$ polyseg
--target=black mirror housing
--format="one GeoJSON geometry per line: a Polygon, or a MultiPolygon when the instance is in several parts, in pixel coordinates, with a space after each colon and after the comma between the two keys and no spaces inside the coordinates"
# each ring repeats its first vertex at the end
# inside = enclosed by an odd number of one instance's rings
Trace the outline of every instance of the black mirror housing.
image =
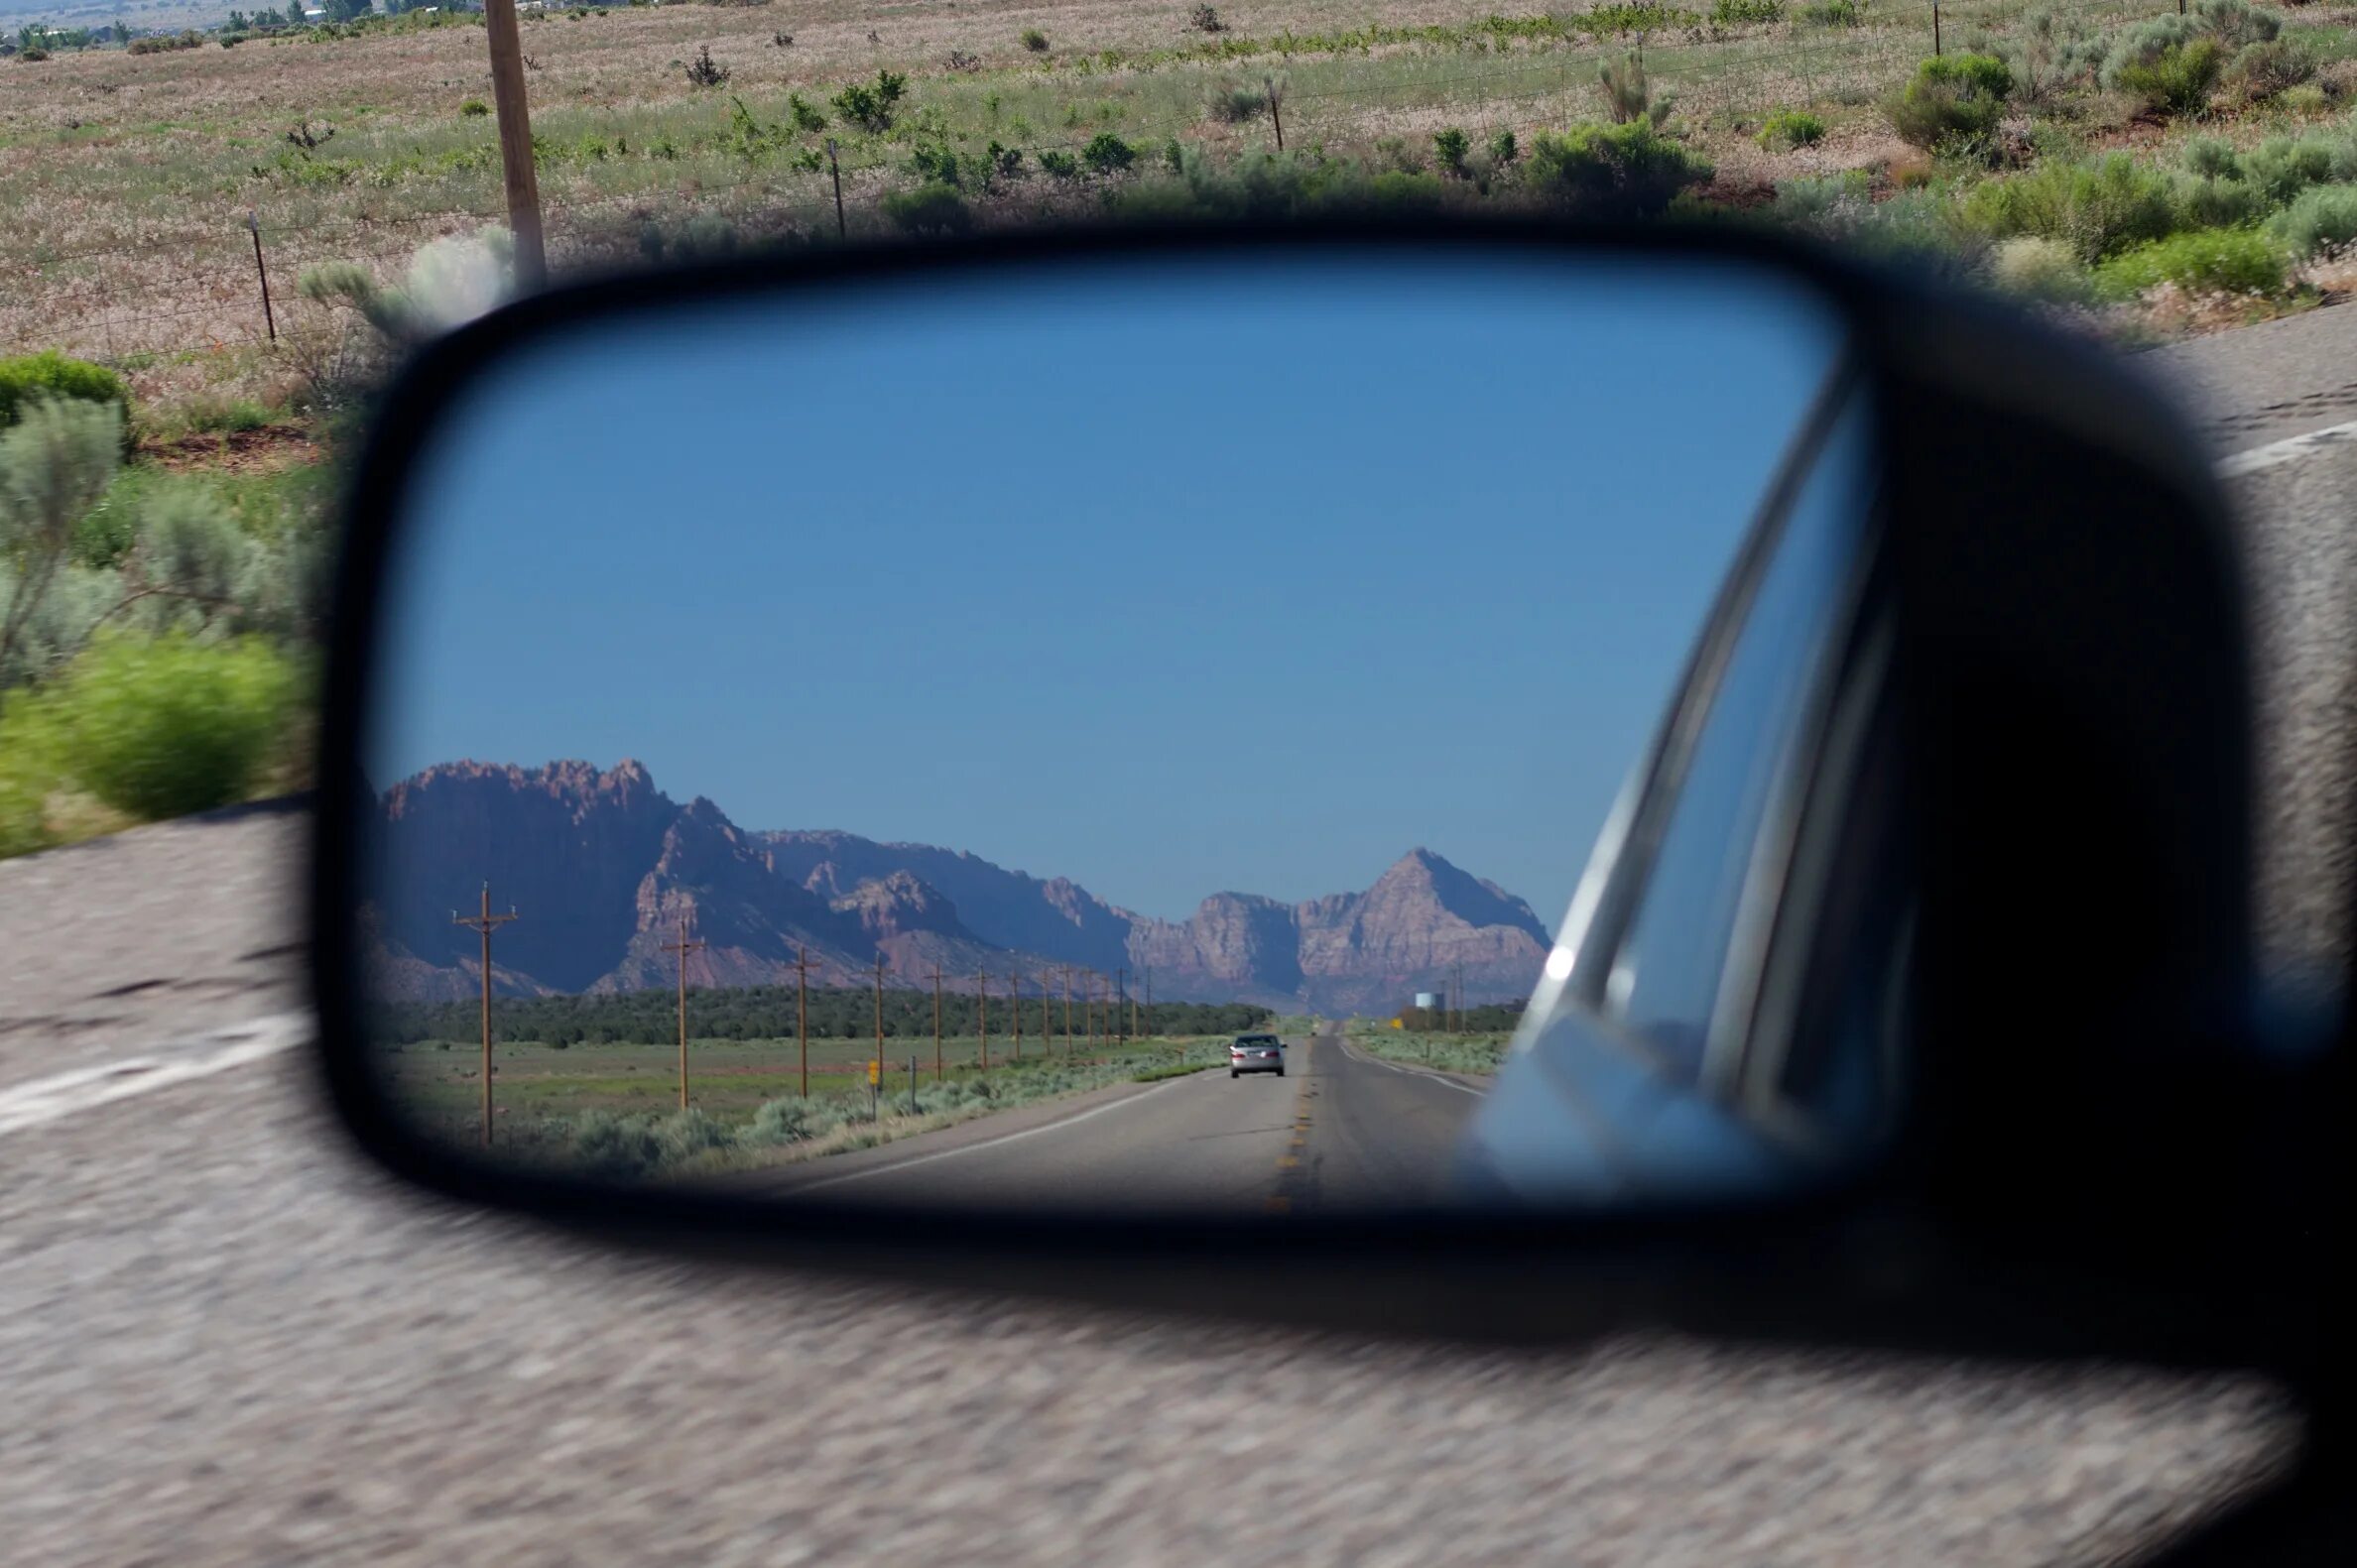
{"type": "Polygon", "coordinates": [[[430,346],[395,386],[352,484],[327,685],[311,899],[322,1082],[342,1122],[371,1155],[407,1179],[457,1200],[523,1211],[602,1239],[950,1285],[1042,1291],[1106,1303],[1431,1333],[1550,1339],[1653,1323],[1720,1333],[2024,1355],[2121,1354],[2193,1364],[2306,1365],[2319,1353],[2309,1251],[2286,1243],[2319,1221],[2309,1125],[2324,1064],[2253,1048],[2250,683],[2238,554],[2221,495],[2177,417],[2124,365],[2005,307],[1746,232],[1339,221],[1309,226],[1107,230],[984,237],[913,249],[848,249],[588,284],[522,301],[430,346]],[[1720,257],[1801,285],[1838,305],[1876,418],[1883,482],[1871,580],[1893,638],[1895,776],[1923,893],[1908,1112],[1880,1159],[1811,1190],[1763,1201],[1588,1217],[1342,1218],[1285,1227],[909,1215],[884,1232],[857,1212],[798,1211],[649,1189],[620,1192],[498,1169],[426,1146],[399,1123],[359,1058],[360,975],[352,937],[360,763],[398,497],[440,407],[519,347],[611,311],[889,277],[919,289],[977,270],[1105,257],[1342,245],[1720,257]]]}

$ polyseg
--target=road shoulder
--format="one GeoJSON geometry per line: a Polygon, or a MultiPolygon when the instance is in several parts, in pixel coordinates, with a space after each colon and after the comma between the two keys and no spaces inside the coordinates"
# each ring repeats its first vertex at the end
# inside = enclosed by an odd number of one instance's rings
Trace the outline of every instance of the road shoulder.
{"type": "Polygon", "coordinates": [[[1435,1068],[1397,1059],[1368,1049],[1347,1037],[1335,1036],[1335,1040],[1353,1059],[1388,1070],[1439,1080],[1478,1095],[1486,1094],[1495,1080],[1495,1075],[1474,1073],[1435,1068]]]}
{"type": "Polygon", "coordinates": [[[1203,1072],[1147,1082],[1127,1081],[969,1118],[942,1128],[911,1134],[867,1147],[828,1154],[815,1154],[756,1169],[696,1178],[697,1186],[718,1186],[734,1194],[783,1195],[833,1181],[977,1148],[1016,1137],[1048,1131],[1057,1126],[1203,1077],[1203,1072]]]}

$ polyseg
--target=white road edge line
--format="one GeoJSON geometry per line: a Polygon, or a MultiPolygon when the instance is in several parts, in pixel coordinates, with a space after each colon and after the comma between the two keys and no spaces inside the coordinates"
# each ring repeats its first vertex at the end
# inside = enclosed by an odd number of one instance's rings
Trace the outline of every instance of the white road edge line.
{"type": "Polygon", "coordinates": [[[310,1039],[311,1019],[308,1012],[272,1015],[239,1025],[153,1046],[141,1053],[66,1071],[0,1090],[0,1138],[62,1120],[78,1113],[266,1059],[310,1039]]]}
{"type": "Polygon", "coordinates": [[[1345,1041],[1343,1050],[1354,1059],[1404,1074],[1427,1079],[1477,1098],[1485,1098],[1485,1092],[1434,1071],[1392,1062],[1364,1052],[1345,1041]]]}
{"type": "Polygon", "coordinates": [[[1191,1074],[1153,1085],[1139,1092],[1040,1126],[963,1146],[830,1176],[813,1182],[794,1184],[786,1190],[795,1194],[907,1169],[939,1160],[967,1154],[1047,1133],[1063,1130],[1094,1117],[1141,1102],[1166,1089],[1195,1080],[1203,1074],[1191,1074]]]}
{"type": "Polygon", "coordinates": [[[2216,462],[2215,470],[2221,478],[2232,478],[2273,467],[2326,447],[2357,439],[2357,420],[2290,437],[2223,457],[2216,462]]]}

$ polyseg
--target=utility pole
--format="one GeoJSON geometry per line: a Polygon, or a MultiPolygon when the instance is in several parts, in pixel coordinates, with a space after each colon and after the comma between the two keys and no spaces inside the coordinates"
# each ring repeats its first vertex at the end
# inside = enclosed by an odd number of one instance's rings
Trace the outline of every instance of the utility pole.
{"type": "Polygon", "coordinates": [[[806,986],[807,966],[806,949],[799,948],[796,964],[798,979],[798,1043],[800,1058],[800,1094],[806,1101],[808,1097],[808,1078],[806,1013],[806,986]]]}
{"type": "Polygon", "coordinates": [[[677,954],[679,961],[678,1020],[679,1107],[682,1112],[688,1110],[688,1079],[685,1012],[686,968],[687,954],[708,945],[702,940],[690,942],[687,937],[687,917],[683,912],[680,918],[679,940],[673,944],[665,944],[662,950],[677,954]]]}
{"type": "Polygon", "coordinates": [[[1094,971],[1083,971],[1083,1024],[1085,1035],[1093,1053],[1096,1047],[1095,984],[1098,977],[1094,971]]]}
{"type": "Polygon", "coordinates": [[[941,985],[944,977],[937,964],[930,975],[934,990],[935,1074],[936,1084],[942,1078],[942,1002],[941,985]]]}
{"type": "Polygon", "coordinates": [[[1127,1006],[1126,984],[1128,971],[1125,965],[1117,967],[1115,984],[1109,995],[1112,1005],[1107,1033],[1109,1046],[1119,1043],[1126,1043],[1127,1036],[1123,1029],[1125,1021],[1123,1015],[1127,1006]]]}
{"type": "Polygon", "coordinates": [[[876,1045],[876,1073],[871,1083],[880,1082],[884,1061],[883,1043],[884,1039],[882,1001],[882,981],[887,962],[885,955],[880,950],[876,956],[874,988],[874,1015],[876,1045]]]}
{"type": "Polygon", "coordinates": [[[1042,974],[1043,1004],[1041,1034],[1043,1057],[1053,1057],[1053,996],[1049,976],[1042,974]]]}
{"type": "Polygon", "coordinates": [[[837,141],[830,137],[824,142],[832,177],[834,201],[838,222],[838,242],[842,241],[846,234],[840,180],[837,141]]]}
{"type": "Polygon", "coordinates": [[[978,977],[977,994],[978,1025],[980,1040],[980,1066],[985,1070],[989,1067],[987,1014],[987,994],[988,974],[986,970],[978,977]]]}
{"type": "Polygon", "coordinates": [[[482,885],[480,912],[476,917],[461,917],[452,909],[451,923],[479,931],[481,938],[481,1143],[487,1149],[493,1142],[492,1043],[490,1011],[492,983],[491,979],[490,936],[494,928],[519,918],[513,908],[504,915],[492,915],[488,898],[488,884],[486,880],[482,885]]]}
{"type": "Polygon", "coordinates": [[[484,0],[484,13],[510,226],[513,235],[516,285],[520,294],[538,293],[546,284],[545,249],[515,0],[484,0]]]}
{"type": "Polygon", "coordinates": [[[1144,969],[1145,1017],[1145,1023],[1150,1025],[1153,1021],[1152,1014],[1151,979],[1151,967],[1144,969]]]}
{"type": "Polygon", "coordinates": [[[1019,971],[1011,971],[1009,978],[1010,984],[1010,1007],[1014,1020],[1013,1060],[1019,1062],[1021,1058],[1022,1031],[1023,1025],[1021,1002],[1021,975],[1019,971]]]}

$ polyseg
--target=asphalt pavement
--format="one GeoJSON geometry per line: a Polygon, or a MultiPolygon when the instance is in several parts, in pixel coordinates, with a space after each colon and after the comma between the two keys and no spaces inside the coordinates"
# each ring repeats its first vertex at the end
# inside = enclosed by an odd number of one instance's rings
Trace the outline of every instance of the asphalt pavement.
{"type": "MultiPolygon", "coordinates": [[[[922,1563],[1258,1564],[1958,1564],[2105,1560],[2138,1548],[2282,1461],[2294,1420],[2264,1383],[2114,1368],[2024,1369],[1635,1339],[1540,1354],[1090,1312],[1023,1299],[926,1293],[607,1253],[401,1191],[342,1148],[286,1034],[255,1024],[301,1009],[296,814],[247,811],[0,865],[0,1558],[36,1565],[922,1563]]],[[[2261,609],[2271,833],[2269,920],[2291,954],[2330,951],[2346,859],[2350,527],[2357,474],[2330,442],[2238,479],[2261,609]]],[[[2357,418],[2332,400],[2357,320],[2345,307],[2146,357],[2191,404],[2222,456],[2357,418]]],[[[1326,1106],[1322,1084],[1311,1137],[1364,1163],[1366,1125],[1326,1106]]],[[[1338,1051],[1337,1075],[1366,1070],[1370,1124],[1390,1070],[1338,1051]]],[[[1232,1085],[1262,1101],[1300,1092],[1291,1078],[1232,1085]]]]}
{"type": "Polygon", "coordinates": [[[1460,1078],[1387,1063],[1360,1053],[1331,1025],[1323,1035],[1286,1037],[1284,1076],[1211,1070],[1149,1084],[1132,1084],[761,1174],[742,1185],[781,1198],[821,1191],[828,1201],[903,1208],[1057,1209],[1090,1212],[1271,1214],[1412,1206],[1439,1201],[1448,1158],[1482,1091],[1460,1078]]]}

